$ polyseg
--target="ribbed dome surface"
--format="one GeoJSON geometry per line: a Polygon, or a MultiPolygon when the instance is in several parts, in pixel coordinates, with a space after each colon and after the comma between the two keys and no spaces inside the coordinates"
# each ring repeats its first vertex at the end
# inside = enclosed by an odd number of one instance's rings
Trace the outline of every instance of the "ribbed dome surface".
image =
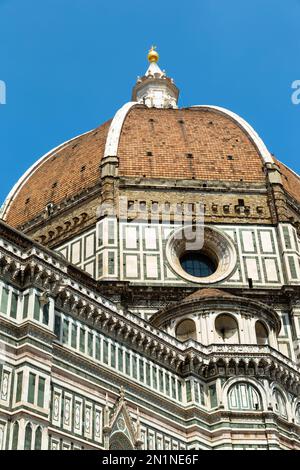
{"type": "MultiPolygon", "coordinates": [[[[135,177],[185,179],[209,181],[240,182],[264,185],[266,181],[261,154],[249,135],[241,125],[233,118],[212,108],[202,107],[175,109],[166,109],[148,108],[143,105],[135,105],[129,111],[124,120],[119,137],[117,149],[117,156],[119,160],[118,176],[135,177]]],[[[5,216],[5,221],[15,227],[19,227],[32,220],[44,211],[49,202],[57,205],[90,189],[101,183],[100,164],[104,154],[111,120],[92,131],[62,145],[41,159],[17,187],[12,199],[9,203],[5,216]]],[[[300,178],[284,165],[277,161],[281,171],[285,189],[296,200],[300,201],[300,178]]]]}
{"type": "Polygon", "coordinates": [[[283,185],[285,189],[293,198],[299,202],[300,202],[300,179],[298,175],[296,174],[284,164],[278,161],[276,161],[280,169],[280,171],[282,175],[282,179],[283,185]]]}
{"type": "Polygon", "coordinates": [[[110,121],[86,134],[82,135],[68,143],[62,145],[43,159],[36,169],[28,179],[17,194],[9,209],[6,220],[8,224],[17,227],[31,220],[41,213],[49,203],[58,204],[71,197],[80,194],[81,192],[94,186],[100,182],[100,171],[99,164],[103,154],[110,121]]]}
{"type": "Polygon", "coordinates": [[[135,106],[129,113],[124,123],[119,146],[119,174],[129,176],[143,176],[157,178],[164,178],[214,180],[257,182],[263,182],[265,178],[262,168],[263,164],[262,159],[257,149],[243,130],[230,117],[222,115],[214,110],[210,110],[198,108],[190,109],[147,109],[135,106]]]}

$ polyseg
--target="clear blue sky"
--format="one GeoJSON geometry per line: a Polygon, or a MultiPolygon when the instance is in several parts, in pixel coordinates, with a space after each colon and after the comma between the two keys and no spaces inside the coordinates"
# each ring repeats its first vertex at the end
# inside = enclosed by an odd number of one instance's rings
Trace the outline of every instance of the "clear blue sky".
{"type": "Polygon", "coordinates": [[[1,169],[0,202],[4,199],[11,187],[27,168],[42,155],[63,141],[95,127],[111,117],[121,105],[130,99],[132,87],[138,75],[142,75],[147,68],[146,53],[151,44],[157,44],[160,55],[160,64],[175,81],[180,90],[180,106],[199,104],[212,104],[226,107],[241,115],[252,124],[264,140],[270,151],[300,174],[299,148],[300,105],[296,106],[291,103],[291,83],[300,78],[300,0],[123,0],[0,0],[0,80],[5,80],[7,87],[7,105],[0,105],[0,147],[1,169]]]}

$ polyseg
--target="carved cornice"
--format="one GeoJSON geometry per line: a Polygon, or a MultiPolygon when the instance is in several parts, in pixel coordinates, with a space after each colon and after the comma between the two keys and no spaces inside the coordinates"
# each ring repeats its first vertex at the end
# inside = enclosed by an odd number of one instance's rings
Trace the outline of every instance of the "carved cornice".
{"type": "MultiPolygon", "coordinates": [[[[198,374],[207,379],[215,374],[214,369],[218,367],[226,367],[230,375],[238,372],[239,367],[246,367],[251,376],[251,369],[257,370],[258,375],[277,378],[292,390],[299,390],[300,368],[285,356],[268,346],[244,345],[218,345],[204,346],[192,340],[182,343],[134,314],[118,307],[113,303],[99,294],[98,283],[92,279],[84,272],[69,263],[57,254],[28,239],[23,235],[0,222],[0,231],[10,233],[10,237],[6,237],[7,242],[3,239],[0,248],[0,272],[3,279],[7,279],[22,287],[30,285],[40,289],[47,288],[49,295],[55,300],[56,308],[80,319],[85,323],[124,343],[129,343],[130,347],[172,370],[182,374],[193,373],[198,374]],[[15,245],[10,244],[11,238],[16,242],[19,237],[23,242],[22,249],[17,249],[15,245]],[[22,250],[25,244],[27,251],[22,250]]],[[[227,297],[226,301],[235,302],[239,305],[264,309],[273,316],[272,309],[256,301],[237,297],[227,297]]],[[[169,312],[185,307],[185,301],[171,308],[169,312]]],[[[197,299],[193,305],[204,305],[204,300],[197,299]]]]}
{"type": "Polygon", "coordinates": [[[36,217],[25,224],[19,227],[19,229],[26,233],[35,231],[44,226],[46,221],[52,222],[56,218],[61,215],[82,204],[90,199],[95,197],[100,192],[101,188],[101,181],[97,185],[91,188],[87,188],[77,195],[65,200],[61,204],[51,206],[51,210],[49,213],[45,210],[36,217]]]}

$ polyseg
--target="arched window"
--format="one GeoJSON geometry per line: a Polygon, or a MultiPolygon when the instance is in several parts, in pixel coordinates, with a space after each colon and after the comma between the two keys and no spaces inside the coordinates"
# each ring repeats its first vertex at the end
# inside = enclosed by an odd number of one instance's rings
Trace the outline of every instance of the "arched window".
{"type": "Polygon", "coordinates": [[[25,431],[25,435],[24,450],[31,450],[32,440],[32,427],[30,423],[29,422],[26,426],[25,431]]]}
{"type": "Polygon", "coordinates": [[[277,389],[275,389],[273,393],[274,402],[275,408],[275,412],[277,413],[281,416],[287,418],[286,400],[285,399],[282,393],[277,389]]]}
{"type": "Polygon", "coordinates": [[[267,329],[263,323],[259,321],[257,321],[255,325],[255,329],[257,342],[258,345],[264,345],[268,344],[268,333],[267,329]]]}
{"type": "Polygon", "coordinates": [[[36,429],[35,438],[35,447],[34,445],[35,450],[39,450],[41,449],[42,439],[42,432],[41,427],[39,427],[36,429]]]}
{"type": "Polygon", "coordinates": [[[219,342],[234,343],[239,343],[239,336],[238,325],[235,319],[231,316],[227,314],[222,314],[217,317],[215,323],[215,327],[217,335],[217,339],[219,342]]]}
{"type": "Polygon", "coordinates": [[[18,448],[18,444],[19,430],[19,426],[18,422],[15,422],[13,426],[13,430],[12,445],[12,449],[15,450],[18,448]]]}
{"type": "Polygon", "coordinates": [[[133,450],[133,447],[129,439],[124,433],[120,432],[116,432],[111,436],[109,444],[109,450],[133,450]]]}
{"type": "Polygon", "coordinates": [[[232,386],[229,391],[228,396],[228,405],[229,409],[236,410],[262,410],[262,402],[260,394],[257,390],[252,384],[242,382],[232,386]]]}
{"type": "Polygon", "coordinates": [[[176,336],[179,341],[185,341],[189,339],[191,339],[196,340],[197,338],[196,330],[196,326],[194,321],[190,319],[185,319],[178,324],[176,328],[176,336]]]}

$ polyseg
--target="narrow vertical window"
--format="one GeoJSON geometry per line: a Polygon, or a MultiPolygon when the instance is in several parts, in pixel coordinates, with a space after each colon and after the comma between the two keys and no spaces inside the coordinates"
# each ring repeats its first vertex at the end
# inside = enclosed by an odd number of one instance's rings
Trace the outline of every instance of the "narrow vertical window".
{"type": "Polygon", "coordinates": [[[35,442],[34,449],[37,450],[41,450],[42,438],[42,431],[40,427],[38,427],[35,434],[35,442]]]}
{"type": "Polygon", "coordinates": [[[25,435],[24,450],[31,450],[32,440],[32,428],[30,424],[28,423],[26,426],[25,431],[25,435]]]}
{"type": "Polygon", "coordinates": [[[153,366],[152,372],[152,376],[153,388],[157,389],[157,371],[156,367],[153,366]]]}
{"type": "Polygon", "coordinates": [[[126,374],[130,376],[131,375],[130,360],[130,355],[127,351],[125,355],[126,363],[126,374]]]}
{"type": "Polygon", "coordinates": [[[159,370],[159,388],[160,392],[164,393],[164,386],[163,375],[163,371],[161,370],[159,370]]]}
{"type": "Polygon", "coordinates": [[[123,372],[123,351],[121,347],[118,350],[118,367],[119,371],[123,372]]]}
{"type": "Polygon", "coordinates": [[[41,377],[39,378],[38,387],[38,406],[40,407],[44,407],[44,403],[45,385],[45,379],[41,377]]]}
{"type": "Polygon", "coordinates": [[[191,401],[192,397],[191,396],[191,385],[190,381],[187,381],[186,384],[186,396],[187,402],[191,401]]]}
{"type": "Polygon", "coordinates": [[[38,321],[40,320],[40,304],[39,299],[37,295],[35,295],[34,298],[34,319],[38,321]]]}
{"type": "Polygon", "coordinates": [[[100,248],[103,244],[103,223],[100,223],[98,226],[98,245],[100,248]]]}
{"type": "Polygon", "coordinates": [[[169,374],[165,373],[165,379],[166,389],[166,393],[169,397],[170,395],[170,379],[169,374]]]}
{"type": "Polygon", "coordinates": [[[115,368],[116,366],[116,348],[114,344],[111,344],[111,367],[115,368]]]}
{"type": "Polygon", "coordinates": [[[144,363],[143,359],[140,358],[139,361],[139,380],[142,382],[144,382],[144,363]]]}
{"type": "Polygon", "coordinates": [[[146,383],[149,387],[151,384],[151,373],[150,364],[148,363],[146,363],[146,383]]]}
{"type": "Polygon", "coordinates": [[[211,406],[212,408],[217,406],[217,400],[216,389],[216,385],[213,385],[209,387],[209,393],[211,406]]]}
{"type": "Polygon", "coordinates": [[[134,378],[137,379],[137,359],[135,355],[133,355],[132,358],[132,373],[134,378]]]}
{"type": "Polygon", "coordinates": [[[297,279],[297,274],[295,262],[294,258],[291,256],[289,256],[288,259],[290,268],[291,276],[293,279],[297,279]]]}
{"type": "Polygon", "coordinates": [[[98,275],[100,278],[103,274],[103,255],[101,252],[98,256],[98,275]]]}
{"type": "Polygon", "coordinates": [[[108,243],[110,244],[114,244],[114,222],[112,221],[108,221],[108,243]]]}
{"type": "Polygon", "coordinates": [[[80,328],[80,351],[84,353],[85,353],[85,330],[82,328],[80,328]]]}
{"type": "Polygon", "coordinates": [[[11,303],[11,307],[10,316],[15,319],[16,319],[17,315],[18,299],[18,295],[14,292],[12,292],[11,303]]]}
{"type": "Polygon", "coordinates": [[[27,318],[28,314],[29,300],[29,294],[27,294],[24,296],[23,311],[23,319],[27,318]]]}
{"type": "Polygon", "coordinates": [[[115,256],[114,252],[109,251],[108,254],[108,273],[109,275],[113,275],[115,271],[115,256]]]}
{"type": "Polygon", "coordinates": [[[29,377],[28,392],[28,402],[34,404],[35,395],[35,391],[36,375],[32,373],[29,373],[29,377]]]}
{"type": "Polygon", "coordinates": [[[18,446],[19,429],[19,425],[18,422],[15,422],[13,426],[13,431],[12,446],[12,450],[17,450],[18,446]]]}
{"type": "Polygon", "coordinates": [[[69,331],[69,320],[65,319],[64,318],[63,327],[63,333],[62,340],[63,344],[67,344],[68,343],[69,331]]]}
{"type": "Polygon", "coordinates": [[[23,373],[24,372],[19,372],[17,375],[17,380],[16,397],[16,402],[20,402],[21,401],[22,391],[23,373]]]}
{"type": "Polygon", "coordinates": [[[71,334],[71,346],[72,348],[77,349],[77,325],[76,323],[72,323],[71,334]]]}
{"type": "Polygon", "coordinates": [[[59,315],[55,315],[54,332],[54,333],[58,338],[60,341],[61,322],[61,317],[59,315]]]}
{"type": "Polygon", "coordinates": [[[101,340],[99,336],[96,336],[96,345],[95,343],[96,351],[96,359],[100,361],[101,359],[101,340]]]}
{"type": "Polygon", "coordinates": [[[43,309],[42,314],[43,312],[42,320],[43,324],[48,325],[49,321],[49,303],[48,303],[43,306],[43,309]]]}
{"type": "Polygon", "coordinates": [[[33,314],[33,318],[38,321],[40,320],[40,303],[39,299],[37,295],[35,295],[34,298],[34,305],[33,314]]]}
{"type": "Polygon", "coordinates": [[[199,394],[198,383],[194,382],[194,390],[195,400],[198,404],[200,402],[199,399],[199,394]]]}
{"type": "Polygon", "coordinates": [[[88,352],[89,356],[93,357],[93,349],[94,351],[93,344],[93,335],[90,331],[88,334],[88,352]]]}
{"type": "Polygon", "coordinates": [[[106,364],[108,364],[108,343],[105,339],[103,342],[103,362],[106,364]]]}
{"type": "Polygon", "coordinates": [[[289,231],[288,227],[284,226],[283,229],[283,234],[286,247],[286,249],[290,249],[292,248],[291,243],[289,232],[289,231]]]}
{"type": "Polygon", "coordinates": [[[2,290],[1,305],[1,312],[5,314],[7,313],[8,301],[9,293],[9,289],[5,287],[4,286],[2,290]]]}
{"type": "Polygon", "coordinates": [[[171,378],[171,382],[172,386],[171,384],[172,394],[172,398],[176,399],[176,381],[175,377],[173,377],[171,378]]]}
{"type": "Polygon", "coordinates": [[[181,381],[178,381],[178,399],[181,403],[182,401],[182,385],[181,381]]]}
{"type": "Polygon", "coordinates": [[[204,389],[203,385],[200,385],[200,401],[201,405],[205,405],[205,398],[204,389]]]}

